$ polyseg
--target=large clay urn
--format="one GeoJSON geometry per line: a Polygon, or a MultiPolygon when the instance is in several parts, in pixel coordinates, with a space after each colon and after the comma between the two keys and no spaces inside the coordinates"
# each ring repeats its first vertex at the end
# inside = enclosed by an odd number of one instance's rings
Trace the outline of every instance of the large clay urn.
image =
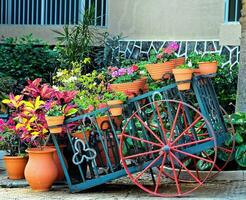
{"type": "Polygon", "coordinates": [[[32,148],[25,150],[27,151],[29,155],[29,159],[25,169],[25,177],[27,181],[33,190],[38,191],[48,191],[51,187],[53,183],[56,179],[58,174],[57,168],[53,158],[53,155],[56,150],[54,148],[50,148],[44,147],[46,148],[32,148]]]}

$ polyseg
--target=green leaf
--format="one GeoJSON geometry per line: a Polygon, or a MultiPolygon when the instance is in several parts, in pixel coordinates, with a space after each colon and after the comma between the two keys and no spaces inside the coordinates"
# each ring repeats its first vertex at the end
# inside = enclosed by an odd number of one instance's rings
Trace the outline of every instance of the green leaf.
{"type": "Polygon", "coordinates": [[[245,141],[244,140],[240,133],[236,132],[235,136],[235,140],[237,144],[241,144],[245,141]]]}
{"type": "Polygon", "coordinates": [[[202,160],[199,160],[196,165],[198,169],[202,171],[209,170],[211,169],[212,165],[211,163],[206,162],[202,160]]]}
{"type": "Polygon", "coordinates": [[[235,155],[235,159],[239,166],[240,165],[242,167],[246,167],[246,144],[244,144],[238,147],[235,155]]]}

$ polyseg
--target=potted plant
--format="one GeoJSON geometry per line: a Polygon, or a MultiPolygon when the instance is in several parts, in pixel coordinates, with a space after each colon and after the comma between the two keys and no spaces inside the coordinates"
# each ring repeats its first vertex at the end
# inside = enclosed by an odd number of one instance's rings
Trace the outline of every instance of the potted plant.
{"type": "Polygon", "coordinates": [[[199,69],[201,74],[204,75],[211,74],[215,74],[217,72],[217,68],[219,64],[220,66],[223,60],[223,59],[219,54],[213,53],[208,53],[203,55],[198,63],[199,69]]]}
{"type": "Polygon", "coordinates": [[[153,80],[160,80],[163,78],[168,78],[170,77],[169,72],[170,74],[175,67],[175,61],[174,59],[178,57],[174,53],[178,50],[179,46],[176,42],[170,42],[167,47],[160,49],[157,55],[156,54],[153,50],[151,51],[149,60],[151,64],[147,64],[146,67],[147,70],[153,80]]]}
{"type": "Polygon", "coordinates": [[[23,179],[24,177],[24,171],[28,158],[25,153],[26,146],[25,145],[21,140],[19,132],[16,130],[15,126],[16,124],[12,118],[11,118],[6,122],[3,121],[5,120],[0,119],[0,149],[5,150],[8,154],[4,156],[4,160],[7,174],[8,178],[14,180],[23,179]]]}
{"type": "Polygon", "coordinates": [[[109,110],[112,116],[118,116],[122,115],[122,105],[125,100],[126,100],[127,96],[126,97],[125,93],[121,92],[106,92],[105,94],[104,92],[103,99],[106,103],[107,101],[107,104],[110,108],[110,110],[109,110]]]}
{"type": "Polygon", "coordinates": [[[192,52],[189,56],[188,55],[187,61],[192,63],[192,66],[199,69],[194,69],[194,72],[200,74],[205,75],[209,74],[213,74],[217,72],[217,69],[218,65],[221,65],[224,59],[224,58],[217,53],[207,53],[205,54],[192,52]]]}
{"type": "Polygon", "coordinates": [[[129,96],[133,95],[131,94],[138,95],[139,93],[140,87],[141,87],[138,82],[135,81],[139,79],[140,79],[139,69],[138,66],[134,65],[131,66],[126,68],[122,67],[123,68],[112,67],[108,67],[108,71],[107,72],[109,76],[109,82],[113,84],[109,84],[108,87],[109,89],[115,92],[123,92],[129,96]]]}
{"type": "Polygon", "coordinates": [[[177,86],[180,91],[185,90],[191,89],[190,88],[190,83],[191,85],[190,81],[192,77],[193,70],[192,70],[191,66],[190,66],[186,64],[184,65],[178,66],[177,68],[172,70],[174,75],[174,77],[177,83],[177,86]]]}

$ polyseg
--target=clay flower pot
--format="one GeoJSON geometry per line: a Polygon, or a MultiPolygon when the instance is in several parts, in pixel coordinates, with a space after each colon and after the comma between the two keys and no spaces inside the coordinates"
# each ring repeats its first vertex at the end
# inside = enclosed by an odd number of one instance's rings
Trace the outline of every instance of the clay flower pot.
{"type": "Polygon", "coordinates": [[[45,118],[47,122],[49,129],[50,133],[54,134],[58,134],[62,132],[62,125],[64,121],[64,116],[45,116],[45,118]],[[57,127],[51,127],[53,126],[59,126],[57,127]]]}
{"type": "Polygon", "coordinates": [[[24,170],[26,166],[28,159],[27,157],[17,156],[7,156],[7,155],[3,158],[4,160],[7,174],[9,179],[15,180],[24,179],[24,170]]]}
{"type": "Polygon", "coordinates": [[[132,82],[122,83],[112,84],[110,85],[110,89],[115,92],[124,92],[126,94],[133,93],[134,95],[138,95],[139,93],[140,88],[138,83],[134,81],[132,82]]]}
{"type": "MultiPolygon", "coordinates": [[[[53,153],[53,158],[57,168],[58,174],[56,180],[57,181],[62,181],[64,178],[64,174],[61,163],[60,162],[55,146],[51,145],[48,146],[44,148],[52,148],[56,150],[53,153]]],[[[66,168],[68,168],[68,164],[66,159],[63,153],[63,149],[67,146],[65,145],[59,145],[61,152],[64,162],[65,162],[66,168]]]]}
{"type": "Polygon", "coordinates": [[[87,130],[88,131],[85,131],[86,140],[84,137],[84,134],[81,132],[80,131],[73,133],[72,134],[73,137],[76,137],[84,141],[87,141],[85,140],[89,141],[89,138],[91,131],[87,130]]]}
{"type": "Polygon", "coordinates": [[[107,130],[108,129],[110,124],[109,125],[109,120],[108,116],[99,116],[101,117],[97,117],[96,120],[98,125],[101,130],[107,130]]]}
{"type": "Polygon", "coordinates": [[[123,101],[119,100],[110,100],[112,101],[108,101],[107,103],[110,108],[110,110],[109,110],[112,116],[118,116],[122,115],[122,110],[123,110],[121,106],[123,103],[123,101]]]}
{"type": "Polygon", "coordinates": [[[46,148],[39,149],[41,148],[32,148],[25,150],[27,151],[29,155],[29,159],[27,164],[25,170],[24,174],[27,181],[33,190],[38,191],[48,191],[51,187],[54,181],[56,180],[58,173],[56,165],[54,161],[53,155],[56,150],[54,148],[50,148],[46,147],[46,148]]]}
{"type": "MultiPolygon", "coordinates": [[[[191,80],[193,71],[192,69],[174,69],[172,70],[175,78],[176,82],[183,81],[187,81],[191,80]]],[[[180,91],[185,90],[191,89],[190,88],[191,83],[189,82],[185,83],[177,83],[177,86],[180,91]]]]}
{"type": "Polygon", "coordinates": [[[140,90],[144,91],[146,85],[147,79],[147,77],[141,77],[140,79],[133,81],[137,84],[138,84],[140,90]]]}
{"type": "Polygon", "coordinates": [[[170,75],[164,75],[164,74],[173,72],[172,71],[173,68],[174,70],[175,65],[174,61],[168,61],[168,62],[153,64],[148,64],[147,63],[146,68],[152,79],[156,81],[157,80],[161,80],[163,78],[168,79],[166,78],[170,78],[170,75]]]}
{"type": "Polygon", "coordinates": [[[174,61],[174,66],[175,68],[184,64],[185,64],[185,57],[178,57],[180,58],[172,59],[173,63],[174,61]]]}
{"type": "Polygon", "coordinates": [[[202,75],[213,74],[215,74],[217,71],[217,67],[218,63],[215,61],[213,62],[199,62],[198,64],[200,72],[202,75]]]}

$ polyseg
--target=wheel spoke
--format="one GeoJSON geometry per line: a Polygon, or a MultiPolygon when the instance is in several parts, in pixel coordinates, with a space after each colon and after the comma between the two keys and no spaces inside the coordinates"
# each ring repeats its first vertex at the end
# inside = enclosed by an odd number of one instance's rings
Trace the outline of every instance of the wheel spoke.
{"type": "Polygon", "coordinates": [[[135,181],[136,181],[150,168],[155,162],[159,160],[162,155],[163,154],[160,155],[151,162],[143,171],[136,176],[135,181]]]}
{"type": "Polygon", "coordinates": [[[214,139],[213,137],[209,138],[208,138],[196,141],[186,143],[174,146],[172,147],[174,148],[178,148],[192,145],[205,142],[210,141],[214,139]]]}
{"type": "MultiPolygon", "coordinates": [[[[205,152],[203,150],[204,155],[210,160],[212,161],[211,157],[205,152]]],[[[221,171],[221,169],[215,162],[214,166],[217,170],[221,171]]]]}
{"type": "Polygon", "coordinates": [[[167,143],[167,139],[166,134],[167,133],[164,127],[164,125],[161,117],[159,108],[156,102],[153,104],[155,105],[155,109],[156,109],[158,117],[161,127],[161,129],[163,133],[165,141],[165,143],[167,143]]]}
{"type": "Polygon", "coordinates": [[[179,102],[177,111],[176,112],[175,117],[171,128],[169,142],[170,145],[170,141],[172,141],[173,134],[176,124],[179,114],[179,112],[181,107],[181,103],[179,102]]]}
{"type": "Polygon", "coordinates": [[[163,145],[164,145],[163,141],[147,126],[145,122],[143,122],[143,120],[136,114],[133,115],[142,123],[142,124],[156,139],[163,145]]]}
{"type": "Polygon", "coordinates": [[[188,127],[176,138],[175,139],[171,144],[172,145],[176,143],[184,134],[188,132],[190,128],[196,124],[201,118],[201,116],[198,118],[188,127]]]}
{"type": "Polygon", "coordinates": [[[177,175],[175,169],[172,155],[170,153],[169,156],[171,164],[173,171],[175,181],[177,189],[178,194],[180,195],[181,193],[180,186],[177,175]]]}
{"type": "Polygon", "coordinates": [[[214,161],[208,160],[204,158],[191,154],[177,149],[173,148],[171,149],[182,154],[187,155],[185,156],[190,156],[190,157],[205,161],[206,162],[212,163],[213,165],[214,161]]]}
{"type": "Polygon", "coordinates": [[[140,153],[125,157],[122,158],[125,160],[130,159],[142,156],[150,154],[157,153],[163,150],[161,149],[156,150],[147,152],[140,153]]]}
{"type": "Polygon", "coordinates": [[[156,185],[155,188],[155,192],[154,190],[155,194],[158,190],[159,184],[160,184],[161,176],[164,170],[164,166],[166,158],[166,152],[164,155],[164,158],[163,158],[161,166],[159,172],[156,185]]]}
{"type": "Polygon", "coordinates": [[[133,136],[128,135],[124,133],[123,132],[122,136],[126,137],[139,141],[149,144],[150,144],[154,146],[162,147],[163,145],[156,143],[143,139],[133,136]]]}
{"type": "Polygon", "coordinates": [[[218,148],[222,150],[223,151],[230,153],[234,152],[233,151],[225,148],[223,147],[218,146],[218,148]]]}
{"type": "Polygon", "coordinates": [[[202,184],[202,182],[190,172],[190,170],[176,157],[171,151],[170,153],[175,160],[183,167],[192,178],[200,184],[202,184]]]}

